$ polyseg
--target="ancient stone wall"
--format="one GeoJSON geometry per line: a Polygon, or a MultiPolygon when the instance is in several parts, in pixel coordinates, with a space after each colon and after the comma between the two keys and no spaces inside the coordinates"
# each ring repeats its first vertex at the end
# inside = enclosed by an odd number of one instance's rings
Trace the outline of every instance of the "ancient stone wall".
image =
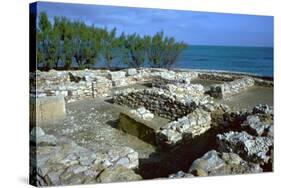
{"type": "Polygon", "coordinates": [[[183,141],[190,141],[196,136],[200,135],[204,133],[211,128],[210,123],[211,125],[211,117],[210,113],[203,110],[199,108],[196,109],[196,110],[186,116],[185,116],[181,118],[176,121],[171,122],[164,126],[159,129],[162,129],[158,131],[157,136],[157,140],[158,144],[168,146],[173,146],[182,142],[183,141]]]}
{"type": "Polygon", "coordinates": [[[239,93],[242,91],[254,86],[255,82],[253,78],[247,77],[243,77],[245,78],[238,79],[230,82],[226,82],[222,84],[216,84],[211,86],[210,89],[210,94],[212,97],[219,98],[226,98],[239,93]]]}
{"type": "Polygon", "coordinates": [[[205,72],[207,73],[200,73],[198,74],[198,78],[202,79],[203,80],[221,81],[226,82],[230,82],[236,80],[234,79],[238,79],[242,77],[240,76],[227,74],[217,73],[209,73],[205,72]]]}
{"type": "Polygon", "coordinates": [[[108,70],[88,70],[66,71],[61,71],[51,70],[47,72],[43,72],[38,70],[36,72],[30,73],[30,92],[31,96],[37,97],[54,96],[62,95],[67,99],[80,99],[84,97],[102,97],[110,95],[112,87],[118,87],[125,86],[142,82],[150,80],[151,78],[149,69],[127,69],[123,71],[116,71],[112,72],[108,70]]]}
{"type": "Polygon", "coordinates": [[[196,103],[192,100],[178,100],[173,96],[166,92],[162,89],[156,88],[151,88],[149,89],[135,90],[129,89],[125,91],[115,93],[113,98],[114,102],[121,105],[125,105],[129,107],[134,108],[144,107],[149,110],[154,114],[165,118],[172,119],[176,119],[186,115],[191,112],[197,107],[196,103]]]}
{"type": "MultiPolygon", "coordinates": [[[[188,85],[192,79],[198,78],[206,80],[213,80],[226,82],[224,84],[213,86],[211,92],[212,96],[220,97],[239,92],[241,90],[253,85],[272,87],[274,82],[258,78],[243,77],[239,75],[216,73],[212,73],[175,71],[163,69],[140,68],[138,69],[125,69],[120,71],[98,70],[61,71],[51,70],[47,72],[37,71],[33,73],[30,73],[30,92],[32,96],[38,97],[63,95],[67,99],[80,99],[84,97],[101,97],[110,95],[113,87],[127,86],[141,82],[152,82],[152,87],[165,87],[170,84],[177,85],[178,88],[183,86],[184,84],[188,85]]],[[[198,87],[193,91],[199,92],[198,87]]]]}

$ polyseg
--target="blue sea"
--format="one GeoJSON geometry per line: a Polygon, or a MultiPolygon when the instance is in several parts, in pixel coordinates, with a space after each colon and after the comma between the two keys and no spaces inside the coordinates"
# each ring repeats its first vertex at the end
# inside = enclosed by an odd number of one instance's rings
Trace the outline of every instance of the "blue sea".
{"type": "Polygon", "coordinates": [[[200,69],[213,70],[218,70],[229,71],[250,73],[265,76],[273,77],[273,48],[269,47],[240,47],[218,46],[190,46],[183,51],[174,67],[177,68],[200,69]]]}

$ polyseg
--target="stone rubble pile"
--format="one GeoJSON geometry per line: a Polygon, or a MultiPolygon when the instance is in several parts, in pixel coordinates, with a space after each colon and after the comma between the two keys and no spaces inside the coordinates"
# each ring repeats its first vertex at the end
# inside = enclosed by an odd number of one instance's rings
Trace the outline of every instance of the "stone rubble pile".
{"type": "Polygon", "coordinates": [[[109,182],[120,181],[129,181],[142,179],[132,169],[138,168],[138,153],[132,149],[127,147],[121,147],[113,148],[103,154],[80,146],[71,140],[64,138],[57,138],[52,135],[45,134],[43,130],[38,126],[31,131],[31,143],[35,143],[35,146],[30,148],[34,153],[31,159],[31,171],[34,183],[39,186],[71,185],[87,183],[109,182]]]}
{"type": "Polygon", "coordinates": [[[239,93],[253,86],[254,86],[255,82],[253,78],[248,77],[244,77],[244,78],[239,79],[229,82],[227,82],[223,84],[216,84],[211,86],[210,89],[210,94],[212,97],[219,98],[226,98],[239,93]]]}
{"type": "Polygon", "coordinates": [[[181,118],[176,121],[173,121],[161,127],[157,134],[156,138],[159,145],[175,146],[175,145],[180,143],[184,141],[191,141],[196,136],[200,135],[204,133],[211,128],[210,123],[211,125],[211,118],[210,113],[198,108],[196,110],[186,116],[185,116],[181,118]]]}
{"type": "Polygon", "coordinates": [[[273,116],[274,112],[274,111],[272,106],[264,105],[261,104],[256,106],[253,108],[253,114],[268,114],[272,116],[273,116]]]}
{"type": "Polygon", "coordinates": [[[263,171],[261,167],[257,164],[245,161],[238,155],[234,153],[226,153],[222,152],[222,153],[218,152],[215,150],[211,150],[203,155],[202,157],[194,161],[191,166],[188,172],[190,174],[192,174],[196,176],[203,176],[224,175],[236,174],[249,173],[259,173],[263,171]]]}
{"type": "Polygon", "coordinates": [[[237,154],[246,159],[249,161],[260,164],[268,163],[270,157],[268,154],[270,150],[273,145],[273,140],[267,137],[263,137],[259,136],[256,137],[251,135],[244,131],[240,132],[236,132],[230,131],[230,132],[222,134],[217,135],[218,142],[220,151],[231,152],[237,153],[237,154]]]}
{"type": "Polygon", "coordinates": [[[190,168],[184,172],[182,171],[170,175],[169,178],[191,177],[196,176],[228,175],[233,174],[258,173],[265,171],[272,170],[273,156],[273,107],[266,105],[256,105],[252,111],[238,112],[226,112],[227,121],[234,122],[240,126],[238,128],[242,132],[230,131],[223,133],[217,135],[218,151],[214,150],[209,151],[193,162],[190,168]]]}
{"type": "Polygon", "coordinates": [[[154,118],[154,114],[150,112],[151,111],[145,109],[144,107],[141,107],[135,110],[130,110],[130,114],[131,113],[142,119],[146,120],[150,120],[154,118]]]}
{"type": "Polygon", "coordinates": [[[256,105],[251,112],[241,113],[234,118],[237,119],[240,125],[241,132],[232,131],[217,135],[217,141],[219,145],[219,151],[233,152],[238,154],[244,159],[262,165],[272,161],[273,143],[273,108],[266,105],[256,105]]]}
{"type": "Polygon", "coordinates": [[[255,136],[273,136],[273,121],[262,121],[260,117],[257,115],[248,115],[246,119],[241,125],[243,129],[244,129],[251,134],[255,136]]]}

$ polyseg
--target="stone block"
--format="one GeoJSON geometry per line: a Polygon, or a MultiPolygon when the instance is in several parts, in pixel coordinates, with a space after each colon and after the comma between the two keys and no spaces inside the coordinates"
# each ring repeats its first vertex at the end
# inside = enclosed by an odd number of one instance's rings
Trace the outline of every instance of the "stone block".
{"type": "Polygon", "coordinates": [[[116,71],[114,72],[109,72],[109,77],[112,81],[117,80],[124,78],[125,78],[126,72],[122,71],[116,71]]]}
{"type": "Polygon", "coordinates": [[[132,68],[126,70],[127,74],[127,76],[133,76],[137,74],[138,73],[136,69],[132,68]]]}
{"type": "Polygon", "coordinates": [[[46,97],[36,98],[31,98],[30,101],[30,122],[33,126],[38,124],[51,122],[58,119],[65,117],[66,113],[65,106],[65,100],[63,96],[50,96],[46,97]]]}

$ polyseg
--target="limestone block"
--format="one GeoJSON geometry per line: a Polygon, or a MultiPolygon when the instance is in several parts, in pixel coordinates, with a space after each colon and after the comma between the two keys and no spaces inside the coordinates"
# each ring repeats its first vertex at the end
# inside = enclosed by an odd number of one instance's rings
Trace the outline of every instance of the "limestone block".
{"type": "Polygon", "coordinates": [[[66,113],[65,106],[65,101],[64,97],[60,95],[61,96],[52,96],[37,98],[31,98],[30,101],[30,123],[34,125],[35,124],[37,124],[51,122],[58,119],[65,117],[66,113]]]}

